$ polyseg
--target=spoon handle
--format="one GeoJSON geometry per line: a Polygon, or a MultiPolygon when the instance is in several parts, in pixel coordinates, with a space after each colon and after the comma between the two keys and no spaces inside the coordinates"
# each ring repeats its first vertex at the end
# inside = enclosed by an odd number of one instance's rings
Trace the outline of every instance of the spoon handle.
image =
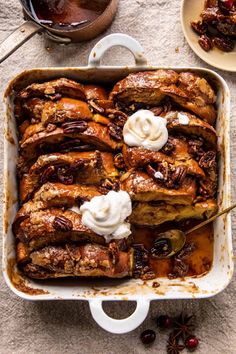
{"type": "Polygon", "coordinates": [[[189,230],[185,232],[186,235],[189,234],[198,229],[213,221],[220,216],[226,213],[227,213],[236,207],[236,203],[234,203],[234,204],[220,212],[210,218],[199,224],[189,230]]]}

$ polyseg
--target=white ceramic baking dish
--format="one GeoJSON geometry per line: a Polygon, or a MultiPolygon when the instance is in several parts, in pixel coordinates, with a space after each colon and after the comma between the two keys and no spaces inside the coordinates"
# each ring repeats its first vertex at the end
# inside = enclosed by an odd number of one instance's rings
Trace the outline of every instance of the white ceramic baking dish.
{"type": "MultiPolygon", "coordinates": [[[[141,47],[137,41],[127,35],[119,34],[112,34],[99,42],[93,49],[89,57],[88,67],[70,68],[48,68],[27,70],[16,77],[10,82],[5,94],[6,115],[5,120],[5,140],[4,185],[5,200],[4,208],[3,245],[3,271],[7,284],[13,292],[22,298],[29,300],[84,300],[89,301],[92,316],[99,325],[106,330],[113,333],[126,333],[138,327],[145,319],[149,311],[150,301],[166,299],[193,299],[209,297],[215,295],[221,291],[229,284],[233,271],[233,262],[231,228],[231,219],[229,214],[217,219],[214,224],[214,257],[213,266],[209,273],[200,277],[188,277],[183,280],[170,280],[166,278],[158,279],[160,285],[157,289],[152,287],[153,281],[132,280],[84,280],[78,279],[49,281],[39,282],[21,278],[14,266],[15,253],[14,240],[11,228],[18,206],[16,174],[17,144],[16,127],[13,114],[13,102],[14,92],[33,82],[49,80],[61,77],[66,77],[83,82],[94,82],[106,84],[111,84],[124,77],[129,73],[142,70],[155,70],[160,68],[156,66],[148,66],[141,47]],[[129,49],[135,57],[136,65],[129,67],[118,67],[100,66],[100,60],[106,50],[115,45],[120,45],[129,49]],[[120,320],[113,319],[106,315],[102,307],[102,302],[112,300],[129,301],[137,301],[137,308],[130,317],[120,320]]],[[[201,68],[171,68],[177,71],[190,70],[206,77],[217,87],[218,97],[217,101],[218,111],[217,131],[219,136],[219,148],[220,152],[218,202],[220,210],[230,205],[230,138],[229,134],[230,118],[230,96],[228,87],[225,81],[213,71],[201,68]]]]}

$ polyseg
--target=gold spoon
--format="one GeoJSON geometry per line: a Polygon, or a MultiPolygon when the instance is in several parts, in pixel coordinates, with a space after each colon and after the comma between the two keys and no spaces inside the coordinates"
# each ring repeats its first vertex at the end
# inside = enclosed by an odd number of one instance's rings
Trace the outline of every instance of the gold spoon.
{"type": "Polygon", "coordinates": [[[230,211],[236,207],[236,203],[220,212],[208,219],[202,222],[189,230],[185,232],[177,229],[173,229],[159,234],[158,238],[154,241],[154,245],[151,251],[151,255],[156,258],[168,258],[174,255],[181,250],[184,246],[186,242],[186,235],[187,235],[199,229],[204,226],[213,221],[220,216],[230,211]]]}

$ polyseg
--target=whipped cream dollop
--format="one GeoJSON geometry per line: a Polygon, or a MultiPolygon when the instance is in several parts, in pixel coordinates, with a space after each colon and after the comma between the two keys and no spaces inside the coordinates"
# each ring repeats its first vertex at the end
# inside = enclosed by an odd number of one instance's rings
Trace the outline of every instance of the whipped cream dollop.
{"type": "Polygon", "coordinates": [[[130,226],[129,222],[125,222],[126,218],[131,214],[132,210],[132,206],[130,197],[128,193],[124,191],[110,191],[107,195],[101,196],[97,196],[91,199],[91,201],[85,203],[80,207],[80,211],[82,215],[82,223],[89,228],[99,235],[102,235],[105,239],[107,243],[114,239],[120,239],[128,237],[131,233],[130,226]]]}
{"type": "Polygon", "coordinates": [[[168,121],[164,118],[154,115],[154,113],[148,110],[139,110],[129,117],[124,126],[123,131],[123,135],[125,143],[129,146],[136,146],[151,150],[156,151],[160,150],[167,142],[168,138],[168,131],[166,125],[168,121]]]}

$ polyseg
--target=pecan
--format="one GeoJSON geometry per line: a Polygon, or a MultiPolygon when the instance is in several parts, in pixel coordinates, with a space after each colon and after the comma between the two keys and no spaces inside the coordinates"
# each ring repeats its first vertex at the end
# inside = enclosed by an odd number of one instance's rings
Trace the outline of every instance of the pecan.
{"type": "Polygon", "coordinates": [[[198,41],[199,44],[203,50],[207,52],[211,50],[213,48],[213,44],[211,38],[205,34],[204,34],[202,35],[201,35],[198,41]]]}
{"type": "Polygon", "coordinates": [[[154,273],[150,267],[148,261],[149,260],[148,253],[143,244],[133,244],[133,250],[134,248],[133,257],[133,277],[136,278],[141,278],[144,280],[152,279],[156,278],[154,273]]]}
{"type": "Polygon", "coordinates": [[[118,126],[112,123],[110,123],[108,127],[109,135],[113,138],[118,141],[121,141],[122,139],[122,129],[118,126]]]}
{"type": "Polygon", "coordinates": [[[205,153],[204,153],[200,160],[199,161],[199,166],[202,168],[207,169],[211,168],[215,169],[216,167],[216,152],[214,151],[209,151],[205,153]]]}
{"type": "Polygon", "coordinates": [[[193,21],[192,23],[191,21],[191,26],[193,30],[197,33],[201,35],[206,33],[208,29],[208,26],[206,22],[202,21],[193,21]]]}
{"type": "Polygon", "coordinates": [[[123,158],[123,154],[121,153],[119,153],[115,155],[114,160],[114,165],[119,169],[125,169],[125,163],[123,158]]]}
{"type": "Polygon", "coordinates": [[[161,152],[162,152],[167,155],[171,154],[175,148],[174,144],[172,143],[170,139],[169,139],[162,149],[161,148],[161,152]]]}
{"type": "Polygon", "coordinates": [[[85,131],[88,127],[88,123],[84,121],[75,121],[71,122],[67,122],[62,124],[62,126],[61,126],[64,131],[64,133],[68,134],[77,133],[81,133],[85,131]]]}
{"type": "Polygon", "coordinates": [[[55,230],[64,232],[71,231],[73,229],[73,225],[71,221],[65,217],[63,216],[58,216],[60,217],[55,217],[53,222],[53,226],[55,229],[55,230]]]}
{"type": "Polygon", "coordinates": [[[74,177],[75,171],[68,167],[58,167],[57,172],[58,180],[62,183],[68,185],[70,185],[74,183],[75,175],[74,177]]]}
{"type": "Polygon", "coordinates": [[[55,167],[53,166],[47,166],[42,173],[40,179],[41,184],[44,184],[49,181],[51,177],[55,174],[55,167]]]}
{"type": "Polygon", "coordinates": [[[172,176],[172,181],[173,179],[174,184],[182,184],[182,183],[186,176],[187,172],[186,167],[182,165],[178,165],[180,166],[177,166],[172,176]]]}
{"type": "Polygon", "coordinates": [[[187,275],[188,273],[189,267],[190,266],[181,259],[177,257],[175,257],[173,262],[173,264],[174,262],[172,271],[169,275],[168,273],[168,278],[170,279],[174,279],[179,277],[183,277],[187,275]]]}
{"type": "Polygon", "coordinates": [[[224,37],[215,37],[213,40],[214,45],[220,50],[224,52],[229,52],[233,51],[234,47],[234,43],[231,39],[224,37]]]}
{"type": "Polygon", "coordinates": [[[109,109],[106,110],[106,114],[107,113],[109,118],[112,119],[112,123],[118,126],[123,128],[123,127],[126,122],[128,118],[128,117],[124,112],[114,109],[109,108],[109,109]]]}
{"type": "Polygon", "coordinates": [[[81,146],[81,141],[78,139],[72,139],[67,141],[66,141],[60,145],[60,151],[66,152],[75,151],[87,151],[94,150],[94,147],[91,145],[86,144],[82,145],[81,146]]]}
{"type": "Polygon", "coordinates": [[[118,191],[119,189],[119,182],[113,182],[108,179],[106,179],[102,184],[101,186],[104,188],[109,189],[107,190],[111,190],[118,191]]]}
{"type": "Polygon", "coordinates": [[[97,169],[101,169],[103,165],[102,157],[101,152],[97,150],[96,153],[96,160],[95,165],[97,169]]]}
{"type": "Polygon", "coordinates": [[[217,28],[219,32],[227,36],[236,36],[236,23],[226,22],[220,22],[217,24],[217,28]]]}
{"type": "Polygon", "coordinates": [[[94,100],[90,100],[89,102],[89,106],[90,106],[92,112],[95,112],[100,114],[104,114],[105,111],[103,107],[99,106],[94,100]]]}
{"type": "Polygon", "coordinates": [[[55,130],[56,129],[56,125],[49,123],[46,128],[47,133],[48,132],[51,132],[55,130]]]}
{"type": "Polygon", "coordinates": [[[162,106],[156,106],[158,107],[151,108],[152,113],[153,112],[155,116],[159,116],[164,110],[164,107],[162,106]]]}
{"type": "Polygon", "coordinates": [[[188,141],[189,148],[188,151],[190,154],[194,155],[197,161],[204,153],[203,146],[203,141],[198,139],[192,139],[188,141]]]}

